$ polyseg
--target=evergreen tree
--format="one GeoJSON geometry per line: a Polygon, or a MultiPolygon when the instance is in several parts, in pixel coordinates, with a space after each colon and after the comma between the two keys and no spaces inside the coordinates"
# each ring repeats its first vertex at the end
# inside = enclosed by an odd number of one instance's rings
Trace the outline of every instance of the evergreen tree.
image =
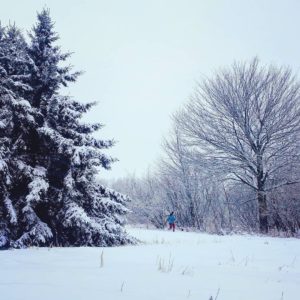
{"type": "Polygon", "coordinates": [[[38,16],[38,22],[30,34],[31,42],[28,46],[22,35],[15,27],[8,30],[1,28],[0,36],[0,104],[3,112],[0,116],[1,150],[0,155],[0,186],[1,190],[0,207],[0,247],[23,247],[33,245],[41,246],[52,245],[86,245],[109,246],[134,242],[123,229],[123,216],[127,211],[125,204],[128,198],[97,183],[96,176],[101,167],[109,169],[113,159],[103,154],[101,149],[109,149],[113,144],[112,140],[105,141],[96,139],[93,133],[101,128],[102,124],[85,124],[80,121],[83,116],[95,103],[83,104],[60,94],[60,88],[71,82],[75,82],[80,72],[71,73],[71,66],[63,67],[63,63],[71,54],[63,54],[55,43],[59,37],[54,31],[48,10],[43,10],[38,16]],[[8,131],[7,123],[11,127],[8,131]]]}
{"type": "Polygon", "coordinates": [[[26,51],[27,47],[26,43],[20,31],[14,26],[9,27],[0,29],[0,118],[0,205],[0,247],[10,245],[11,238],[21,235],[28,227],[28,223],[32,223],[31,229],[34,229],[33,221],[34,217],[25,211],[25,206],[21,203],[28,193],[29,183],[31,180],[33,170],[29,164],[31,155],[27,142],[31,130],[37,126],[35,121],[37,113],[31,106],[30,102],[24,96],[32,90],[28,83],[28,72],[30,68],[31,62],[26,51]]]}
{"type": "MultiPolygon", "coordinates": [[[[54,94],[58,92],[61,86],[67,86],[68,82],[75,82],[80,73],[80,72],[71,73],[72,68],[70,65],[66,66],[60,66],[65,60],[70,57],[71,53],[62,53],[59,46],[55,45],[55,43],[59,38],[57,34],[54,30],[54,25],[49,14],[49,10],[45,9],[37,15],[38,23],[34,26],[30,35],[31,43],[29,49],[30,56],[34,62],[34,67],[31,71],[31,86],[33,87],[32,100],[33,106],[39,108],[46,109],[47,103],[46,103],[54,94]]],[[[42,113],[47,113],[44,109],[42,113]]]]}

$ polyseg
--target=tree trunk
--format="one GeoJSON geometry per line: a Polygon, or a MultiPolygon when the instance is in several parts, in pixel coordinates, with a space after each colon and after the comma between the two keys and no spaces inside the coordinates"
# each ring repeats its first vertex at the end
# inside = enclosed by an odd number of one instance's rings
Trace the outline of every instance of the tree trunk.
{"type": "Polygon", "coordinates": [[[268,233],[268,216],[267,201],[266,194],[264,190],[264,176],[263,165],[262,154],[258,154],[257,157],[257,192],[258,210],[259,224],[259,228],[261,233],[268,233]]]}
{"type": "Polygon", "coordinates": [[[257,195],[258,205],[259,224],[259,228],[261,233],[268,233],[268,218],[267,203],[267,199],[264,191],[258,191],[257,195]]]}

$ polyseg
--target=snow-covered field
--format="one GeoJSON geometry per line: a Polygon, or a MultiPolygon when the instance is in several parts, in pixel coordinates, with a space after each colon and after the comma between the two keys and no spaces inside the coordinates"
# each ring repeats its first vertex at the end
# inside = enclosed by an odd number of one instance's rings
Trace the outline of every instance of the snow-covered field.
{"type": "Polygon", "coordinates": [[[0,251],[0,300],[7,300],[97,300],[130,300],[181,300],[186,299],[209,300],[209,298],[221,300],[295,300],[300,299],[300,240],[249,236],[216,236],[198,233],[174,232],[139,229],[128,229],[129,233],[144,241],[142,245],[113,248],[48,248],[0,251]],[[103,250],[103,265],[101,268],[101,254],[103,250]]]}

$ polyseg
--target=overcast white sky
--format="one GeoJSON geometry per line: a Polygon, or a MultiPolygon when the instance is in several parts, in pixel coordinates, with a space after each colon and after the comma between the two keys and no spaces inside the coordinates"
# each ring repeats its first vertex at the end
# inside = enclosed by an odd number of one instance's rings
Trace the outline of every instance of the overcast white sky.
{"type": "Polygon", "coordinates": [[[289,65],[298,73],[299,67],[300,44],[299,40],[300,20],[300,1],[274,0],[232,0],[123,0],[113,1],[91,0],[87,1],[65,0],[42,1],[38,0],[12,0],[6,1],[0,0],[0,19],[3,25],[10,21],[25,29],[30,29],[35,21],[37,12],[45,6],[49,8],[57,30],[61,38],[60,43],[64,50],[75,52],[70,61],[77,69],[86,71],[84,75],[66,92],[81,101],[98,100],[99,104],[89,115],[90,121],[100,121],[107,126],[98,134],[102,137],[111,137],[117,140],[117,144],[109,153],[119,159],[110,172],[102,172],[103,177],[114,178],[125,176],[131,172],[141,176],[160,155],[162,137],[167,134],[171,126],[170,115],[179,108],[189,97],[197,80],[204,76],[208,76],[219,67],[230,64],[235,60],[245,60],[257,55],[264,63],[272,62],[283,65],[289,65]]]}

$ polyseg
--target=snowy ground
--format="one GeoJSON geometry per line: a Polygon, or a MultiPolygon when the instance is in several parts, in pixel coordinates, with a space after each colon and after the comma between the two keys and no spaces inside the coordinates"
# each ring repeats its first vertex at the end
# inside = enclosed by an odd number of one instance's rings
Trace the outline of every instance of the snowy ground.
{"type": "Polygon", "coordinates": [[[141,245],[115,248],[65,248],[14,250],[0,252],[0,300],[7,300],[97,300],[101,299],[106,300],[181,300],[186,299],[209,300],[210,296],[219,300],[293,300],[300,299],[300,240],[246,236],[216,236],[196,233],[176,232],[136,229],[128,229],[130,233],[145,242],[141,245]],[[101,254],[103,250],[103,267],[101,268],[101,254]]]}

